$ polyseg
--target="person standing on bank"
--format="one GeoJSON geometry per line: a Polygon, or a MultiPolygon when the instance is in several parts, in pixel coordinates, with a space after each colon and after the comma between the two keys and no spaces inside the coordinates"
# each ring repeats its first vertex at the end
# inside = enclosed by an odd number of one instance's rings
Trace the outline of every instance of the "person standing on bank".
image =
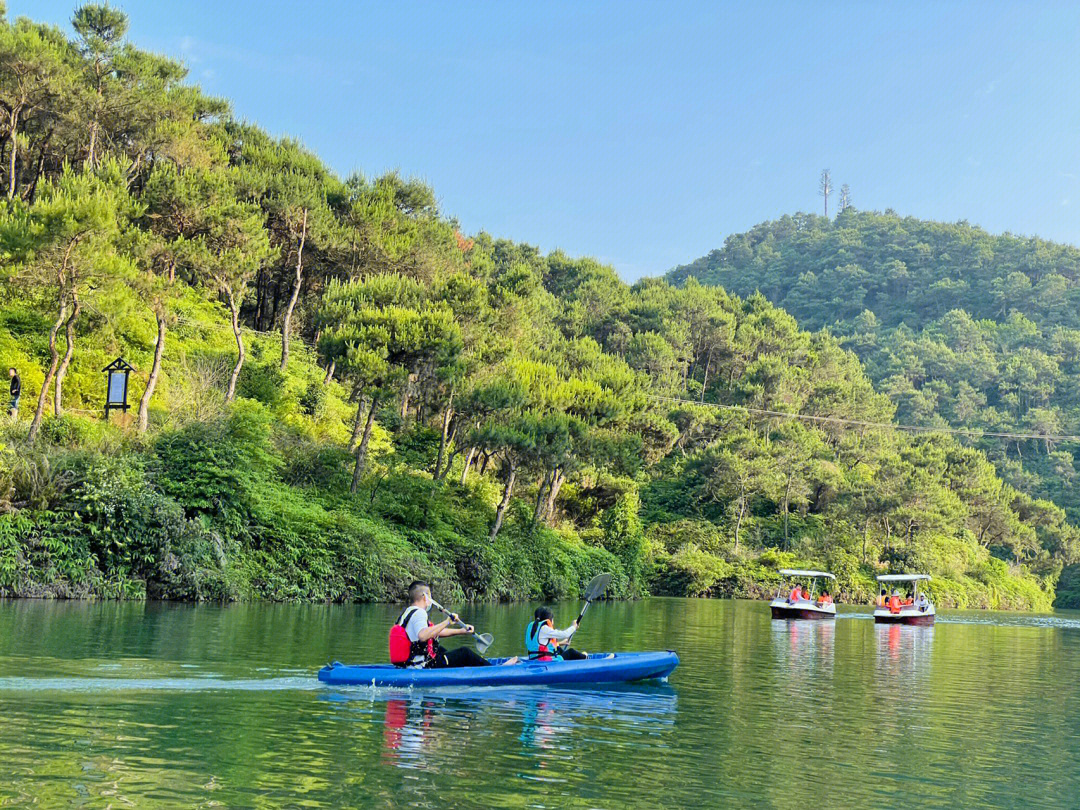
{"type": "MultiPolygon", "coordinates": [[[[439,623],[431,623],[428,617],[428,611],[432,605],[430,588],[427,583],[416,581],[411,584],[408,592],[410,605],[399,618],[397,624],[405,629],[410,646],[408,668],[433,668],[492,666],[494,664],[469,647],[460,647],[447,651],[439,643],[439,639],[452,636],[473,634],[475,630],[470,624],[460,628],[449,626],[461,621],[456,614],[452,614],[439,623]]],[[[514,657],[502,663],[517,664],[518,658],[514,657]]]]}
{"type": "Polygon", "coordinates": [[[10,396],[9,412],[12,419],[18,419],[18,411],[21,394],[21,379],[14,367],[10,367],[8,371],[10,380],[10,386],[9,390],[10,396]]]}

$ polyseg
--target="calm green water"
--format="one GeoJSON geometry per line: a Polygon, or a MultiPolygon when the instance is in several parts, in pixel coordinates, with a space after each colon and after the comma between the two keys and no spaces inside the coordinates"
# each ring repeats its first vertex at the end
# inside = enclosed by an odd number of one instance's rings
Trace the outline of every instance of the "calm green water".
{"type": "MultiPolygon", "coordinates": [[[[411,693],[361,688],[335,690],[319,687],[313,673],[325,660],[383,660],[387,624],[397,613],[389,606],[201,606],[0,602],[0,806],[81,807],[889,807],[1080,807],[1080,617],[945,612],[933,628],[878,627],[864,614],[845,612],[833,623],[773,623],[765,603],[656,599],[636,604],[599,604],[590,613],[575,645],[588,650],[677,648],[683,661],[668,685],[587,691],[533,689],[411,693]]],[[[514,653],[530,607],[489,605],[468,611],[479,627],[497,635],[491,654],[514,653]]]]}

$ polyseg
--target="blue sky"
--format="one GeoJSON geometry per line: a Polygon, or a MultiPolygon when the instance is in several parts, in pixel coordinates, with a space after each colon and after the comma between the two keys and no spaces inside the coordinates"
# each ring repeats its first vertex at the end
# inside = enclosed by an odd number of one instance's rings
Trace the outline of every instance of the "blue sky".
{"type": "MultiPolygon", "coordinates": [[[[134,43],[183,59],[205,91],[228,98],[239,116],[303,141],[340,173],[398,170],[427,180],[467,233],[479,230],[609,262],[628,280],[661,273],[721,245],[725,236],[784,213],[821,209],[816,187],[821,168],[831,168],[836,186],[849,183],[855,207],[885,210],[1080,243],[1080,3],[796,3],[322,2],[126,0],[134,43]]],[[[9,13],[68,26],[74,0],[9,0],[9,13]]]]}

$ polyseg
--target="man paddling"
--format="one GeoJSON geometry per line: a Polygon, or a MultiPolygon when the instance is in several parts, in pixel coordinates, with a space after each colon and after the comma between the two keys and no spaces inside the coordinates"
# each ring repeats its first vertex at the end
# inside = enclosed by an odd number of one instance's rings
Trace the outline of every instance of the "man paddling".
{"type": "MultiPolygon", "coordinates": [[[[450,627],[451,623],[460,624],[460,618],[455,614],[451,614],[438,625],[429,621],[428,611],[432,605],[431,592],[428,584],[420,581],[414,581],[409,588],[410,607],[403,612],[396,624],[404,628],[410,647],[409,668],[432,668],[492,666],[491,662],[469,647],[461,647],[447,651],[439,643],[440,638],[472,634],[476,631],[470,624],[459,627],[450,627]]],[[[517,664],[518,657],[506,660],[505,664],[517,664]]]]}

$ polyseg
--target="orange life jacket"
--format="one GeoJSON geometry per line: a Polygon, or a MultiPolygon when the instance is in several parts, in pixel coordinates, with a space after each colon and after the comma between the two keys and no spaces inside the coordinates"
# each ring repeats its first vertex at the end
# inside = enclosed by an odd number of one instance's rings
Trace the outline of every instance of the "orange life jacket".
{"type": "Polygon", "coordinates": [[[888,599],[888,605],[890,612],[897,614],[901,612],[901,601],[899,596],[894,595],[888,599]]]}

